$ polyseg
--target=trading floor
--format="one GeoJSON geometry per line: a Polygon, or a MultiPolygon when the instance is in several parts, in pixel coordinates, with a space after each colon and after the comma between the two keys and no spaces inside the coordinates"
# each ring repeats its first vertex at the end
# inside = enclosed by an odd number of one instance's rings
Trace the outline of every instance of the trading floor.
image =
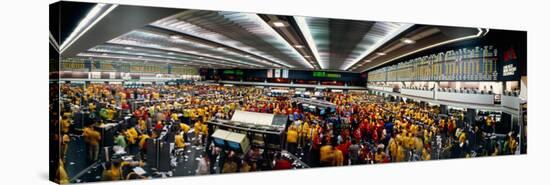
{"type": "Polygon", "coordinates": [[[262,171],[284,169],[383,163],[518,154],[520,149],[518,130],[512,130],[504,135],[495,133],[500,124],[493,115],[477,115],[478,119],[472,123],[465,122],[466,111],[452,110],[444,114],[439,113],[442,107],[371,94],[366,91],[342,92],[332,92],[325,90],[314,92],[281,91],[264,88],[240,86],[199,85],[189,83],[174,85],[149,85],[138,87],[104,84],[76,84],[66,83],[60,85],[63,115],[61,121],[62,147],[62,160],[71,182],[91,182],[103,180],[139,179],[224,173],[262,171]],[[281,115],[287,118],[282,134],[273,137],[281,137],[279,141],[263,140],[271,143],[255,144],[256,137],[241,131],[249,136],[251,146],[245,149],[218,145],[212,135],[217,130],[209,130],[217,119],[230,119],[236,111],[242,111],[281,115]],[[270,144],[279,146],[274,149],[270,144]]]}

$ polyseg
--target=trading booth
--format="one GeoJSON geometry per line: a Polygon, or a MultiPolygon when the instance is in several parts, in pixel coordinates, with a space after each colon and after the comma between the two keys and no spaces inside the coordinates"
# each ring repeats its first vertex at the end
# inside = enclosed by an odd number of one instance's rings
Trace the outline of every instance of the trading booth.
{"type": "MultiPolygon", "coordinates": [[[[235,112],[231,120],[216,119],[208,122],[210,132],[213,131],[223,130],[219,132],[210,134],[214,140],[222,138],[226,138],[238,139],[237,135],[233,134],[235,136],[224,136],[222,131],[227,131],[233,133],[237,133],[245,135],[251,145],[265,149],[274,150],[280,150],[284,139],[284,131],[286,128],[287,116],[243,111],[235,111],[235,112]]],[[[220,143],[215,143],[216,144],[222,144],[220,143]]],[[[240,151],[244,153],[245,151],[240,151]]],[[[219,145],[222,146],[226,145],[219,145]]]]}
{"type": "Polygon", "coordinates": [[[249,141],[248,137],[244,134],[239,133],[235,132],[232,132],[220,129],[218,129],[213,133],[212,138],[215,145],[221,148],[227,148],[234,151],[245,153],[250,149],[249,141]]]}
{"type": "Polygon", "coordinates": [[[236,110],[231,120],[215,119],[208,122],[210,137],[207,144],[209,145],[213,142],[215,146],[219,147],[225,150],[233,151],[240,154],[245,154],[253,147],[263,150],[262,155],[266,158],[268,158],[268,153],[276,152],[281,154],[282,157],[292,161],[292,165],[296,168],[310,168],[307,164],[303,162],[296,156],[282,149],[284,147],[286,124],[289,118],[285,115],[278,115],[262,113],[242,111],[236,110]]]}
{"type": "Polygon", "coordinates": [[[328,114],[333,113],[336,111],[336,105],[332,103],[327,101],[314,99],[304,98],[296,97],[298,98],[293,98],[294,102],[298,107],[304,111],[308,112],[312,112],[322,116],[324,116],[328,114]]]}

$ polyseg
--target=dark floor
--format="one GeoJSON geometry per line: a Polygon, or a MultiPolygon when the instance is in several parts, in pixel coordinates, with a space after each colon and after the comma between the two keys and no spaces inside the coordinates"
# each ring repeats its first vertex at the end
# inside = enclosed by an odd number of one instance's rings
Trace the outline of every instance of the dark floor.
{"type": "Polygon", "coordinates": [[[83,138],[80,136],[71,136],[71,141],[69,142],[67,152],[65,156],[65,168],[69,176],[69,177],[73,177],[79,173],[80,172],[84,170],[92,164],[94,164],[92,162],[88,162],[86,158],[87,154],[86,149],[87,151],[83,138]]]}
{"type": "MultiPolygon", "coordinates": [[[[105,167],[105,163],[88,163],[86,157],[87,155],[85,145],[81,137],[72,137],[68,147],[70,147],[66,156],[66,162],[65,167],[73,182],[94,182],[101,181],[101,176],[105,167]]],[[[200,146],[195,146],[188,142],[184,152],[184,155],[179,157],[175,160],[177,164],[171,172],[161,174],[151,169],[147,166],[143,167],[146,172],[152,176],[152,178],[160,178],[168,176],[190,176],[194,175],[199,163],[200,156],[206,156],[204,147],[200,146]]],[[[195,141],[191,132],[188,138],[192,138],[191,142],[195,141]]]]}

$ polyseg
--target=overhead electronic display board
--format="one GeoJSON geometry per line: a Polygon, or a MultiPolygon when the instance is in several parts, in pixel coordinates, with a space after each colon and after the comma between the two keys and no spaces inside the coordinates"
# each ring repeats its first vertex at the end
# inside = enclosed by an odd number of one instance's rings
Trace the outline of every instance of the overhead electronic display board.
{"type": "Polygon", "coordinates": [[[341,78],[341,74],[337,73],[331,73],[323,71],[314,71],[312,74],[313,77],[322,78],[341,78]]]}
{"type": "Polygon", "coordinates": [[[492,45],[480,46],[447,51],[420,57],[401,62],[396,64],[368,72],[368,82],[415,81],[494,81],[498,80],[499,73],[497,69],[498,55],[498,50],[492,45]]]}

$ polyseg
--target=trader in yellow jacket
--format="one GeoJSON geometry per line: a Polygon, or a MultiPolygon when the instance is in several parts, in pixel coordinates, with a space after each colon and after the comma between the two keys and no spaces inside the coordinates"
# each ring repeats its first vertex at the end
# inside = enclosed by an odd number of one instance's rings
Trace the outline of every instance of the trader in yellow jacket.
{"type": "Polygon", "coordinates": [[[147,133],[147,125],[144,119],[140,117],[138,121],[139,129],[141,133],[147,133]]]}
{"type": "Polygon", "coordinates": [[[396,157],[396,162],[400,162],[405,161],[406,156],[405,149],[403,146],[403,143],[398,141],[398,145],[396,157]]]}
{"type": "Polygon", "coordinates": [[[208,135],[208,125],[206,123],[202,123],[201,120],[197,120],[197,121],[194,126],[194,130],[195,138],[198,139],[199,139],[199,135],[202,135],[199,142],[204,143],[208,135]]]}
{"type": "Polygon", "coordinates": [[[515,152],[517,148],[517,142],[515,138],[514,136],[513,138],[513,133],[509,133],[508,136],[508,146],[509,154],[515,154],[515,152]]]}
{"type": "Polygon", "coordinates": [[[95,130],[93,126],[88,126],[83,129],[83,133],[82,135],[84,139],[84,142],[87,144],[88,148],[88,156],[91,161],[95,161],[98,160],[99,148],[99,142],[101,139],[101,134],[97,131],[95,130]]]}
{"type": "Polygon", "coordinates": [[[298,132],[295,125],[292,125],[288,128],[287,133],[287,149],[290,153],[295,154],[298,140],[298,132]]]}
{"type": "Polygon", "coordinates": [[[185,148],[186,144],[185,145],[185,140],[183,136],[183,133],[181,133],[176,135],[175,136],[175,144],[177,149],[181,149],[185,148]]]}
{"type": "Polygon", "coordinates": [[[326,144],[320,148],[320,160],[321,166],[330,166],[333,162],[334,158],[334,154],[332,145],[326,144]]]}
{"type": "Polygon", "coordinates": [[[183,132],[183,135],[185,140],[189,140],[187,136],[190,129],[190,126],[184,123],[180,123],[180,127],[183,132]]]}
{"type": "Polygon", "coordinates": [[[334,158],[333,162],[334,161],[333,165],[336,166],[343,166],[344,161],[344,157],[342,151],[341,151],[338,149],[334,149],[334,158]]]}
{"type": "Polygon", "coordinates": [[[377,146],[377,150],[375,154],[374,159],[375,163],[383,163],[386,158],[386,155],[384,151],[383,152],[384,146],[383,144],[379,144],[381,145],[377,146]]]}
{"type": "Polygon", "coordinates": [[[299,132],[299,147],[305,147],[307,142],[306,142],[308,138],[307,136],[310,130],[309,125],[306,120],[300,125],[299,132]]]}
{"type": "Polygon", "coordinates": [[[201,131],[203,136],[203,140],[204,139],[208,137],[208,124],[205,122],[204,121],[201,125],[201,131]]]}
{"type": "Polygon", "coordinates": [[[147,139],[148,139],[151,137],[147,134],[145,133],[139,136],[140,139],[138,144],[139,148],[142,152],[145,152],[145,148],[147,147],[145,147],[147,139]]]}
{"type": "Polygon", "coordinates": [[[57,182],[60,184],[68,184],[69,182],[69,178],[68,174],[65,169],[64,167],[64,163],[62,159],[59,159],[58,169],[57,170],[55,180],[57,182]]]}
{"type": "Polygon", "coordinates": [[[130,145],[135,144],[136,144],[137,140],[138,134],[134,127],[131,127],[126,130],[126,138],[128,142],[130,145]]]}
{"type": "Polygon", "coordinates": [[[140,161],[138,162],[129,162],[117,160],[113,160],[111,164],[107,169],[103,171],[103,180],[109,181],[113,181],[125,179],[123,177],[122,170],[124,166],[142,166],[145,164],[144,163],[140,161]]]}
{"type": "Polygon", "coordinates": [[[391,157],[391,161],[394,162],[396,161],[399,144],[398,146],[397,138],[395,137],[393,137],[389,140],[388,145],[388,150],[389,154],[391,157]]]}
{"type": "Polygon", "coordinates": [[[61,123],[61,129],[62,133],[68,133],[69,131],[69,127],[70,129],[71,122],[69,118],[67,113],[66,113],[62,116],[61,123]]]}
{"type": "Polygon", "coordinates": [[[68,150],[69,142],[70,142],[70,138],[68,134],[62,134],[63,136],[62,135],[61,150],[61,157],[64,158],[68,150]]]}

